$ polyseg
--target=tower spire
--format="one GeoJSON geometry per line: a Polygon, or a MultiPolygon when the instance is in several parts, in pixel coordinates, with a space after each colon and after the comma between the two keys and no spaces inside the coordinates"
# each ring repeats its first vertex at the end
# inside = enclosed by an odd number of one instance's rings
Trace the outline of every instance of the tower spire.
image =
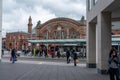
{"type": "Polygon", "coordinates": [[[31,33],[32,31],[32,27],[33,23],[32,25],[32,20],[31,16],[29,16],[28,23],[28,33],[31,33]]]}

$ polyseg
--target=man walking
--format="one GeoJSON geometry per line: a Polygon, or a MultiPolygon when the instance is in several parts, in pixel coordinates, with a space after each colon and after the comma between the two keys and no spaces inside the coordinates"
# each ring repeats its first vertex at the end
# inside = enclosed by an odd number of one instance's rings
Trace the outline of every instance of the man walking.
{"type": "Polygon", "coordinates": [[[68,47],[66,51],[67,63],[70,63],[70,49],[68,47]]]}

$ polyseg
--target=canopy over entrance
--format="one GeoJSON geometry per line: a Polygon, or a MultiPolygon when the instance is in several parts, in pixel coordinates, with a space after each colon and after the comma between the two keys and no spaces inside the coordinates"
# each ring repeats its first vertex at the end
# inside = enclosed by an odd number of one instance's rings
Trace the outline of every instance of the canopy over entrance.
{"type": "Polygon", "coordinates": [[[82,42],[86,42],[86,39],[54,39],[50,40],[28,40],[28,42],[33,43],[73,43],[82,42]]]}
{"type": "MultiPolygon", "coordinates": [[[[28,40],[28,42],[33,43],[73,43],[84,42],[82,43],[86,42],[86,39],[52,39],[50,40],[28,40]]],[[[120,42],[120,38],[112,38],[112,42],[120,42]]]]}

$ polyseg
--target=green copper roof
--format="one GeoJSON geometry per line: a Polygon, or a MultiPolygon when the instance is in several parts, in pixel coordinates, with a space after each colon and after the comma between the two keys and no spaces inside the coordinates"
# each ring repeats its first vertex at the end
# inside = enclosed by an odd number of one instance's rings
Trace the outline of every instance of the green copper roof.
{"type": "MultiPolygon", "coordinates": [[[[29,42],[34,43],[41,43],[39,42],[46,43],[68,43],[66,42],[70,43],[68,42],[74,42],[72,43],[77,42],[86,42],[86,39],[54,39],[50,40],[28,40],[29,42]]],[[[120,42],[120,38],[112,38],[112,42],[120,42]]]]}
{"type": "Polygon", "coordinates": [[[84,39],[54,39],[50,40],[29,40],[29,42],[34,43],[41,43],[39,42],[48,43],[57,43],[55,42],[59,43],[70,42],[86,42],[86,40],[84,39]]]}

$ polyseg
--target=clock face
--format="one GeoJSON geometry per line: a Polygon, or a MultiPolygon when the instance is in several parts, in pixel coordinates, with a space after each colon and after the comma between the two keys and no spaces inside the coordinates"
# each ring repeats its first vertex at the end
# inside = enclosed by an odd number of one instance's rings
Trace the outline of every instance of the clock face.
{"type": "Polygon", "coordinates": [[[59,26],[58,25],[57,30],[61,30],[61,26],[59,26]]]}

